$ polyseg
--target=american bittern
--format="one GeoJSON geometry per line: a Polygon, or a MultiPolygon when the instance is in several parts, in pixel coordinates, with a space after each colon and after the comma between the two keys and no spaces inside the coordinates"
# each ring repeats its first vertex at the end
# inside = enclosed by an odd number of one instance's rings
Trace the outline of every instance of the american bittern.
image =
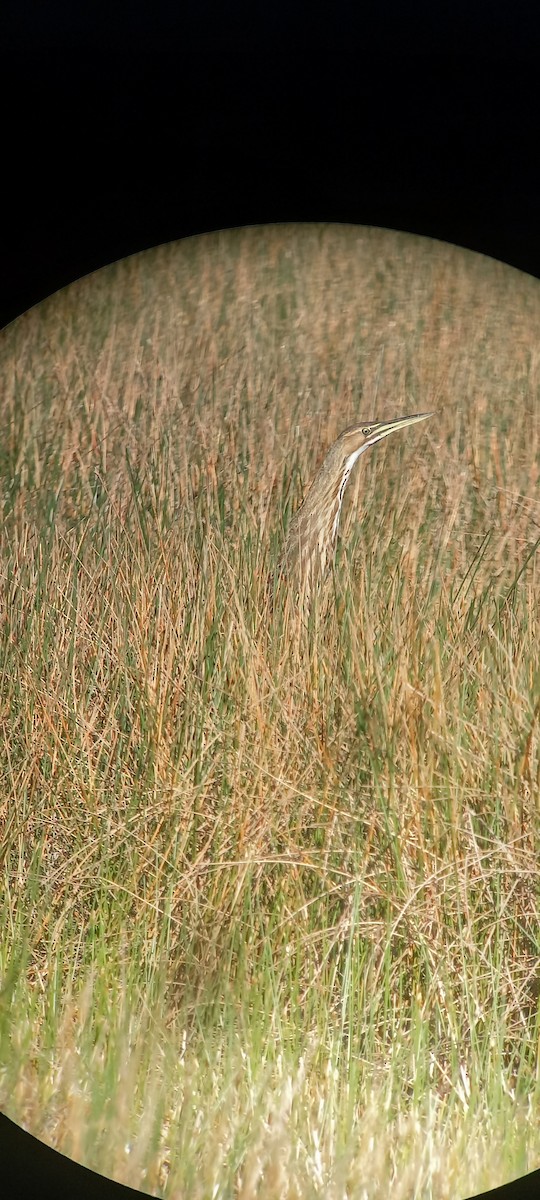
{"type": "Polygon", "coordinates": [[[330,562],[334,553],[344,493],[354,464],[363,452],[390,434],[432,416],[432,411],[393,419],[389,421],[364,422],[353,425],[344,430],[330,448],[304,500],[291,521],[279,566],[279,574],[294,580],[303,599],[308,601],[330,562]]]}

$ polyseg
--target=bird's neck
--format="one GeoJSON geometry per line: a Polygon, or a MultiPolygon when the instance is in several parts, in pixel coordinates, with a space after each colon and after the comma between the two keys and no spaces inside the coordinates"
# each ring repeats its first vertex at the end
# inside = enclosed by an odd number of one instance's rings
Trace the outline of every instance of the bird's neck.
{"type": "Polygon", "coordinates": [[[345,490],[352,470],[358,458],[366,447],[362,446],[350,454],[346,462],[338,490],[336,500],[337,505],[331,528],[331,538],[333,544],[336,540],[345,490]]]}

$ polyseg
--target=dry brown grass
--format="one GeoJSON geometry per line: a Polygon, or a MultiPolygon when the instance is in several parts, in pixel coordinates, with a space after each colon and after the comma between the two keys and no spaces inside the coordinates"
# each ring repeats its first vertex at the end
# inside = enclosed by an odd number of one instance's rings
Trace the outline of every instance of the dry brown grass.
{"type": "MultiPolygon", "coordinates": [[[[25,929],[24,980],[50,1003],[51,991],[68,996],[60,1027],[40,1010],[27,1035],[35,1056],[44,1025],[53,1045],[89,973],[126,972],[126,990],[160,978],[166,1013],[181,1012],[181,1027],[216,1038],[216,1002],[241,1020],[248,1060],[259,1044],[242,1006],[294,1048],[292,1067],[280,1066],[268,1103],[280,1111],[281,1071],[296,1078],[305,1038],[316,1040],[301,1093],[304,1118],[313,1131],[313,1097],[327,1095],[326,1065],[338,1072],[337,1127],[366,1133],[384,1092],[389,1136],[385,1186],[397,1167],[389,1148],[398,1128],[427,1128],[422,1095],[467,1113],[483,1142],[482,1092],[531,1109],[522,1129],[537,1115],[538,879],[540,763],[539,400],[539,285],[501,265],[440,244],[378,231],[307,227],[221,234],[128,260],[54,297],[4,332],[0,355],[3,391],[2,752],[6,929],[25,929]],[[430,407],[438,417],[367,454],[350,486],[336,570],[306,629],[290,610],[269,612],[264,590],[287,520],[331,439],[358,414],[383,417],[430,407]],[[422,1042],[409,1062],[402,1037],[422,1042]]],[[[342,1194],[344,1162],[332,1176],[337,1134],[326,1123],[319,1168],[297,1170],[293,1140],[263,1169],[262,1116],[231,1171],[240,1195],[284,1194],[342,1194]]],[[[453,1112],[437,1109],[438,1156],[465,1135],[453,1112]]],[[[177,1168],[160,1175],[148,1132],[153,1186],[183,1195],[177,1168]]],[[[224,1084],[219,1071],[200,1107],[211,1113],[224,1084]]],[[[10,1113],[23,1121],[31,1100],[25,1087],[10,1113]]],[[[420,1158],[401,1162],[409,1196],[420,1158]]],[[[110,1148],[111,1173],[148,1187],[140,1173],[123,1175],[110,1148]]],[[[348,1194],[361,1195],[357,1152],[348,1194]]],[[[48,1139],[65,1144],[54,1120],[48,1139]]]]}

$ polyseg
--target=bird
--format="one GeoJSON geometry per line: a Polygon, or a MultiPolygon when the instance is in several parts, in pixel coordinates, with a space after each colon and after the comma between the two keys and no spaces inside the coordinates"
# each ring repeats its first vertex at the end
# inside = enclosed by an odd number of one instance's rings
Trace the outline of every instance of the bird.
{"type": "Polygon", "coordinates": [[[278,564],[278,579],[294,580],[297,594],[306,604],[310,603],[334,556],[343,498],[353,468],[359,457],[369,448],[391,434],[432,416],[435,412],[431,411],[382,421],[377,420],[352,424],[344,429],[329,449],[302,503],[292,518],[278,564]]]}

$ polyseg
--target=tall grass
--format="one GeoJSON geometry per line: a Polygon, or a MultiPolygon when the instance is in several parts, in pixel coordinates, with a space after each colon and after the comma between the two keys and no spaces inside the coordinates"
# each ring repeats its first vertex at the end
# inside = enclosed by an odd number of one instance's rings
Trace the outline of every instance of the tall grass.
{"type": "Polygon", "coordinates": [[[7,330],[3,338],[1,724],[3,898],[0,1101],[8,1114],[67,1153],[125,1182],[166,1195],[457,1195],[494,1185],[540,1164],[538,1046],[540,683],[538,285],[504,267],[437,244],[391,234],[315,227],[218,235],[129,260],[58,295],[7,330]],[[438,417],[367,455],[351,484],[336,566],[306,623],[288,602],[269,608],[267,584],[288,521],[327,444],[361,407],[367,417],[437,407],[438,417]]]}

